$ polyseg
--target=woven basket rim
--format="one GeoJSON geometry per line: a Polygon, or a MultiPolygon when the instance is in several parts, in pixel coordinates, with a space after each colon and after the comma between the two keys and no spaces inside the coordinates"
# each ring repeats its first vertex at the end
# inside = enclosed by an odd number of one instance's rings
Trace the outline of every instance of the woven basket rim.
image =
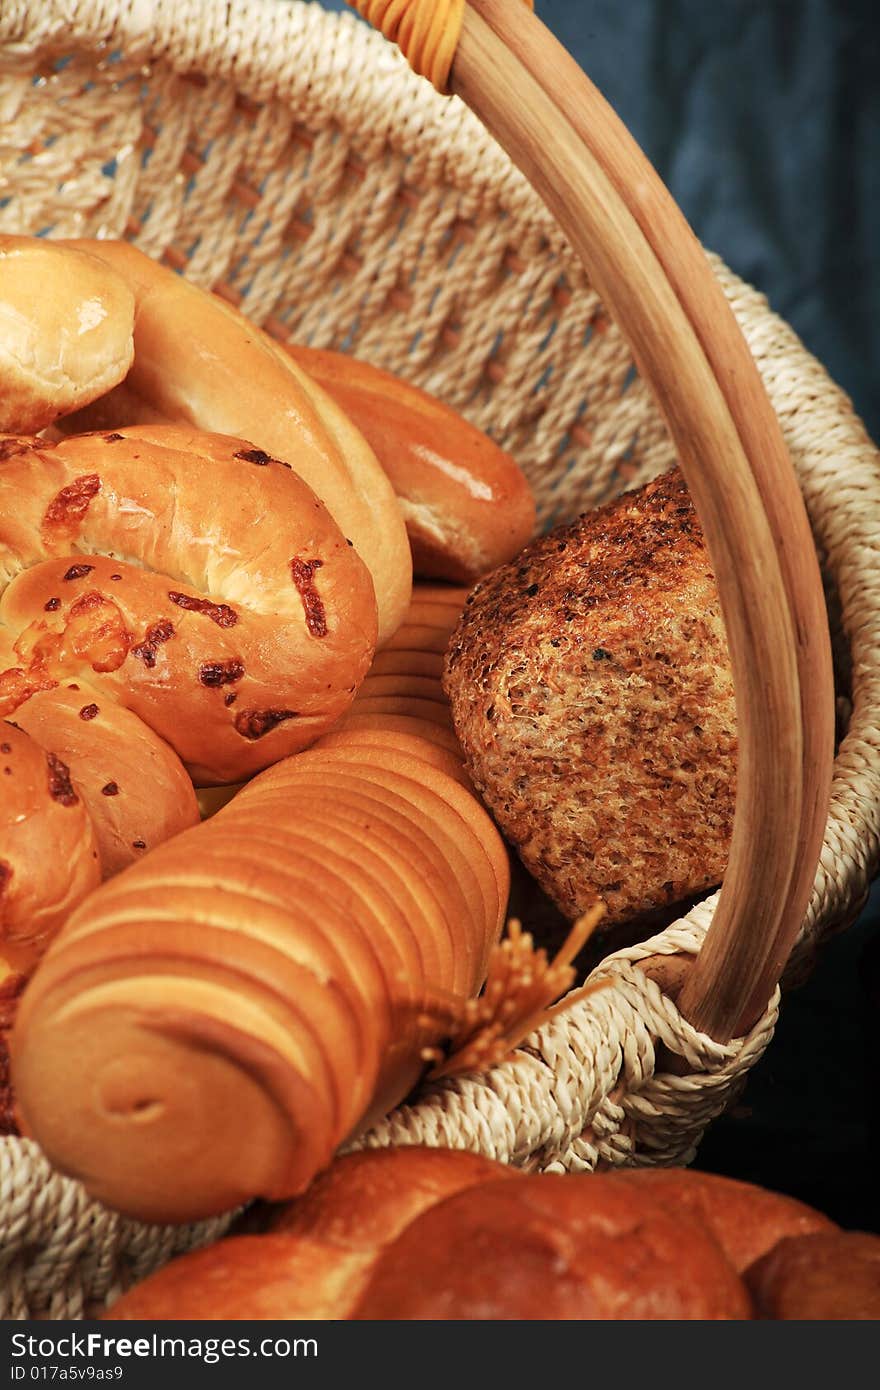
{"type": "MultiPolygon", "coordinates": [[[[339,67],[352,62],[352,53],[366,73],[362,101],[330,106],[318,80],[309,90],[309,126],[338,125],[364,160],[377,156],[386,145],[420,165],[411,147],[423,139],[430,119],[431,151],[423,157],[428,174],[468,194],[478,188],[501,215],[532,231],[559,260],[560,271],[575,280],[584,274],[551,215],[472,114],[460,102],[443,100],[411,73],[401,57],[351,15],[330,13],[304,0],[272,5],[272,43],[243,55],[237,44],[243,29],[268,13],[264,0],[184,0],[168,4],[128,0],[114,7],[92,0],[28,0],[0,14],[0,52],[23,42],[27,18],[37,18],[46,52],[73,45],[109,57],[121,43],[147,54],[151,22],[157,30],[155,62],[232,81],[243,95],[255,101],[278,100],[299,112],[307,103],[290,89],[284,41],[308,28],[322,31],[339,67]],[[370,126],[364,127],[364,107],[369,108],[370,126]]],[[[826,841],[820,873],[835,874],[834,856],[846,855],[848,899],[837,906],[833,919],[850,914],[876,871],[880,849],[880,735],[880,645],[871,639],[880,622],[880,566],[872,562],[880,548],[880,526],[867,515],[865,496],[880,497],[880,457],[844,395],[792,331],[768,306],[765,297],[742,283],[714,256],[714,265],[737,309],[752,314],[750,346],[779,352],[780,370],[803,376],[803,401],[793,427],[808,430],[825,405],[834,416],[834,451],[824,472],[832,475],[834,461],[847,458],[850,463],[831,519],[819,515],[818,487],[805,479],[804,488],[820,548],[834,553],[834,576],[850,615],[857,595],[862,605],[847,634],[856,670],[852,718],[835,762],[832,826],[841,832],[826,841]],[[835,532],[838,522],[845,533],[845,548],[835,532]]],[[[711,898],[673,927],[664,938],[684,950],[711,911],[711,898]]],[[[5,1139],[0,1154],[13,1165],[34,1161],[30,1140],[5,1139]]],[[[63,1183],[65,1204],[81,1202],[82,1189],[36,1164],[37,1184],[63,1183]]],[[[772,1000],[749,1058],[755,1055],[776,1013],[772,1000]]],[[[90,1222],[120,1221],[96,1204],[87,1204],[90,1222]]],[[[534,1064],[524,1052],[505,1075],[534,1064]]],[[[380,1142],[390,1142],[397,1132],[393,1118],[380,1142]]],[[[814,906],[814,919],[824,916],[822,893],[814,906]]]]}

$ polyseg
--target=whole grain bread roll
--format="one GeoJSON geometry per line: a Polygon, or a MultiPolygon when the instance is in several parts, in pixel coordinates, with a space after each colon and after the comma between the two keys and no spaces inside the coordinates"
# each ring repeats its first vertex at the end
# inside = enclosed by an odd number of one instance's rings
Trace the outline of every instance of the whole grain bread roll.
{"type": "Polygon", "coordinates": [[[716,584],[698,521],[681,475],[676,470],[536,541],[475,588],[445,656],[444,686],[472,780],[525,865],[565,915],[573,919],[601,898],[608,905],[604,926],[653,914],[718,884],[726,867],[735,801],[737,740],[733,682],[716,584]]]}

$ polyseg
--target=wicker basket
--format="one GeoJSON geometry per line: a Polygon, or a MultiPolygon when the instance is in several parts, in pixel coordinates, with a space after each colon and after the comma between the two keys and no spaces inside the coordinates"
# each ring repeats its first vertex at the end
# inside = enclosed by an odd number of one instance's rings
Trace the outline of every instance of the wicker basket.
{"type": "MultiPolygon", "coordinates": [[[[356,352],[436,393],[490,432],[522,462],[535,490],[546,526],[671,466],[677,455],[654,396],[634,367],[632,353],[553,216],[470,110],[413,76],[398,52],[355,20],[292,0],[15,0],[0,7],[1,231],[125,237],[232,300],[273,334],[356,352]]],[[[714,915],[717,895],[652,940],[604,959],[597,973],[614,981],[534,1035],[508,1062],[486,1074],[435,1083],[359,1142],[377,1145],[417,1142],[461,1147],[543,1171],[690,1161],[705,1126],[720,1113],[773,1034],[777,993],[745,1036],[719,1043],[687,1021],[638,961],[698,951],[714,915]]],[[[877,865],[880,794],[880,563],[878,456],[846,398],[759,295],[713,259],[711,263],[757,364],[799,478],[823,569],[837,670],[841,732],[821,862],[793,959],[803,967],[821,936],[853,920],[877,865]]],[[[154,1228],[123,1220],[92,1202],[77,1184],[52,1173],[32,1142],[10,1139],[0,1142],[2,1316],[77,1317],[185,1247],[217,1237],[229,1218],[189,1228],[154,1228]]]]}

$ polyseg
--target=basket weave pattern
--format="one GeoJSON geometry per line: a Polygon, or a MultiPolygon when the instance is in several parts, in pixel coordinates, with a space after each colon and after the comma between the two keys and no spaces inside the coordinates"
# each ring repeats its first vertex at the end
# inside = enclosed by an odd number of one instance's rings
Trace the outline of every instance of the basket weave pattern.
{"type": "MultiPolygon", "coordinates": [[[[274,334],[355,353],[401,374],[460,409],[519,459],[533,484],[544,526],[564,519],[675,462],[665,427],[624,342],[551,217],[520,174],[461,103],[441,100],[384,42],[349,16],[331,16],[315,5],[244,0],[104,0],[14,0],[0,9],[0,231],[129,237],[203,286],[219,291],[274,334]]],[[[360,1141],[372,1145],[422,1142],[464,1147],[539,1170],[690,1161],[705,1126],[721,1112],[773,1034],[777,997],[747,1038],[722,1046],[693,1030],[636,962],[646,956],[696,952],[712,918],[713,898],[652,940],[604,960],[597,973],[613,982],[542,1029],[506,1063],[486,1074],[433,1083],[360,1141]],[[684,1076],[656,1070],[659,1044],[688,1063],[684,1076]]],[[[715,260],[715,268],[756,358],[799,474],[827,581],[846,726],[836,760],[832,806],[819,872],[794,963],[807,961],[821,935],[853,919],[877,865],[880,836],[880,534],[871,519],[880,491],[878,457],[848,401],[763,299],[715,260]]],[[[126,1222],[90,1201],[76,1184],[52,1174],[32,1143],[6,1139],[0,1148],[0,1266],[6,1273],[0,1316],[77,1316],[184,1247],[219,1235],[226,1219],[174,1231],[126,1222]]]]}

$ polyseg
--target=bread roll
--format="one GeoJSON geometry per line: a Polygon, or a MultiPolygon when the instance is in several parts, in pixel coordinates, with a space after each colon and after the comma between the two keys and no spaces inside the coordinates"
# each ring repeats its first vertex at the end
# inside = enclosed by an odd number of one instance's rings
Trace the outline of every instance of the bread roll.
{"type": "Polygon", "coordinates": [[[745,1272],[745,1280],[754,1298],[759,1316],[768,1319],[805,1320],[880,1320],[880,1237],[862,1232],[830,1231],[784,1238],[745,1272]]]}
{"type": "Polygon", "coordinates": [[[316,1179],[306,1194],[295,1203],[275,1211],[268,1226],[272,1234],[232,1237],[206,1250],[187,1255],[129,1291],[104,1316],[108,1320],[339,1319],[348,1317],[368,1278],[376,1257],[420,1212],[460,1190],[486,1180],[517,1176],[516,1171],[471,1154],[417,1148],[407,1151],[406,1172],[384,1152],[367,1151],[342,1158],[316,1179]]]}
{"type": "Polygon", "coordinates": [[[52,751],[46,751],[14,724],[0,720],[0,982],[0,1134],[16,1133],[7,1043],[24,987],[40,956],[71,911],[100,881],[101,867],[97,838],[85,804],[65,762],[52,751]]]}
{"type": "Polygon", "coordinates": [[[104,263],[86,251],[67,248],[41,238],[0,235],[0,432],[28,434],[44,429],[60,415],[70,413],[108,391],[126,376],[133,359],[134,296],[122,277],[108,271],[104,263]]]}
{"type": "Polygon", "coordinates": [[[69,421],[69,429],[114,429],[160,418],[248,440],[252,449],[286,461],[323,502],[346,538],[351,541],[372,576],[378,605],[380,645],[399,626],[410,597],[412,567],[404,523],[391,485],[362,435],[326,393],[264,333],[220,299],[198,288],[125,242],[84,240],[61,243],[93,254],[126,281],[136,300],[134,363],[118,398],[103,398],[90,415],[69,421]]]}
{"type": "Polygon", "coordinates": [[[123,1296],[106,1315],[109,1319],[291,1318],[314,1319],[520,1320],[745,1319],[755,1317],[876,1317],[880,1238],[839,1232],[825,1217],[795,1200],[729,1179],[687,1170],[624,1170],[600,1174],[535,1176],[462,1152],[403,1147],[353,1154],[338,1160],[297,1200],[262,1217],[263,1234],[234,1237],[172,1263],[123,1296]]]}
{"type": "Polygon", "coordinates": [[[83,672],[95,686],[136,714],[175,750],[197,783],[236,782],[314,740],[346,710],[370,663],[376,639],[375,599],[369,573],[321,503],[289,467],[260,455],[245,441],[169,426],[144,427],[71,438],[56,446],[26,438],[0,441],[6,459],[0,474],[0,539],[7,554],[8,584],[0,599],[0,616],[15,638],[16,663],[0,672],[0,714],[10,714],[28,697],[83,672]]]}
{"type": "Polygon", "coordinates": [[[84,801],[71,779],[69,767],[53,753],[47,753],[23,731],[6,721],[0,721],[0,775],[3,793],[0,797],[0,980],[11,974],[28,974],[73,908],[100,882],[101,871],[97,841],[84,801]]]}
{"type": "Polygon", "coordinates": [[[348,355],[287,344],[288,353],[333,398],[368,441],[392,483],[406,523],[416,576],[469,584],[516,555],[533,535],[536,519],[534,500],[525,478],[512,458],[485,435],[440,401],[399,378],[348,355]]]}
{"type": "MultiPolygon", "coordinates": [[[[95,831],[103,878],[110,877],[140,858],[158,844],[198,822],[199,810],[193,785],[177,755],[143,721],[81,679],[35,694],[15,711],[16,723],[42,748],[64,760],[95,831]]],[[[44,852],[47,858],[53,853],[48,841],[44,852]]]]}
{"type": "Polygon", "coordinates": [[[699,893],[721,881],[727,861],[735,801],[737,739],[733,682],[716,585],[694,509],[680,474],[674,472],[538,540],[474,589],[449,648],[443,681],[471,778],[526,867],[569,920],[602,899],[608,910],[602,926],[642,918],[699,893]]]}
{"type": "Polygon", "coordinates": [[[708,1227],[734,1269],[740,1274],[781,1241],[788,1238],[836,1231],[834,1223],[821,1213],[795,1199],[751,1184],[704,1172],[679,1168],[650,1168],[615,1172],[613,1180],[629,1185],[633,1184],[667,1209],[685,1212],[708,1227]]]}
{"type": "Polygon", "coordinates": [[[547,1176],[526,1176],[516,1183],[489,1182],[463,1192],[422,1213],[380,1256],[352,1316],[356,1320],[722,1320],[750,1318],[751,1304],[743,1285],[704,1225],[678,1210],[668,1213],[646,1193],[599,1176],[547,1176]]]}

